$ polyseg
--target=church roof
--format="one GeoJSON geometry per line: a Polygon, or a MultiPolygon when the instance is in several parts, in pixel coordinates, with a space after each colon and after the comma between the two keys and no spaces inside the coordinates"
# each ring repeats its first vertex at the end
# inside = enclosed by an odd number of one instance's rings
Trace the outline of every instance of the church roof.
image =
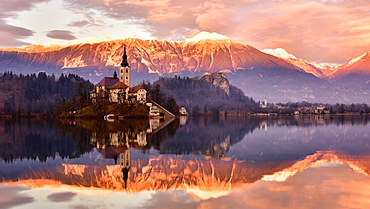
{"type": "Polygon", "coordinates": [[[129,67],[127,60],[126,47],[124,47],[124,53],[122,57],[122,61],[121,66],[124,67],[129,67]]]}
{"type": "Polygon", "coordinates": [[[105,77],[96,85],[101,86],[112,86],[118,82],[119,82],[119,79],[118,78],[110,77],[105,77]]]}
{"type": "Polygon", "coordinates": [[[126,83],[121,82],[118,82],[116,83],[110,88],[115,89],[125,89],[129,87],[125,84],[126,83]]]}
{"type": "Polygon", "coordinates": [[[144,87],[140,86],[135,86],[131,88],[130,88],[129,92],[131,93],[135,93],[139,91],[138,90],[142,89],[146,89],[144,87]]]}

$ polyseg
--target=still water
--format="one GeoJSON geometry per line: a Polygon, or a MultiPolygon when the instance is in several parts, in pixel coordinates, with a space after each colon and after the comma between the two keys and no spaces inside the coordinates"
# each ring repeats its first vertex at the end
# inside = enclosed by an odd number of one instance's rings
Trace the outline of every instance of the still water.
{"type": "Polygon", "coordinates": [[[0,208],[171,208],[370,208],[370,141],[369,118],[365,116],[300,116],[298,117],[231,117],[226,118],[212,117],[184,117],[167,120],[125,120],[115,121],[79,120],[0,120],[0,208]]]}

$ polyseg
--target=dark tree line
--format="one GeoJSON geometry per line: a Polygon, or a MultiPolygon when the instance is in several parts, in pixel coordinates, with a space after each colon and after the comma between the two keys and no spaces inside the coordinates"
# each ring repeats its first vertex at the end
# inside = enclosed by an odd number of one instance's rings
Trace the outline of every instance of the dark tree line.
{"type": "Polygon", "coordinates": [[[62,74],[56,79],[55,75],[48,75],[44,72],[40,72],[37,74],[25,75],[21,74],[17,75],[10,72],[5,72],[0,75],[0,90],[1,94],[0,99],[0,114],[24,116],[28,116],[34,114],[41,114],[48,115],[53,114],[55,107],[59,105],[61,101],[66,101],[70,100],[73,101],[73,107],[76,108],[82,107],[88,101],[89,93],[93,86],[90,82],[75,74],[70,74],[66,75],[62,74]]]}
{"type": "Polygon", "coordinates": [[[244,95],[242,90],[230,85],[230,94],[228,95],[224,90],[217,86],[213,86],[197,77],[193,78],[176,76],[174,77],[162,77],[152,84],[143,82],[143,85],[147,90],[155,101],[161,101],[172,99],[176,100],[178,105],[183,106],[192,114],[211,113],[219,113],[219,111],[255,111],[259,108],[257,103],[253,100],[254,99],[244,95]],[[159,90],[163,94],[158,94],[159,90]],[[167,98],[166,95],[172,95],[167,98]]]}
{"type": "Polygon", "coordinates": [[[347,104],[341,103],[331,104],[315,103],[311,103],[304,101],[302,102],[296,102],[269,104],[267,108],[261,109],[261,112],[269,113],[294,114],[295,112],[299,112],[301,114],[370,114],[370,106],[365,103],[356,103],[347,104]]]}
{"type": "Polygon", "coordinates": [[[67,158],[78,158],[83,154],[91,151],[90,140],[90,133],[87,133],[82,127],[69,125],[67,129],[60,121],[47,120],[32,119],[28,120],[0,120],[0,158],[4,160],[7,163],[12,163],[14,160],[19,159],[39,160],[41,162],[45,162],[49,158],[55,158],[58,154],[62,159],[67,158]]]}
{"type": "Polygon", "coordinates": [[[160,84],[152,84],[149,82],[147,82],[143,81],[140,85],[144,87],[146,89],[147,93],[147,98],[152,100],[156,102],[165,108],[172,113],[176,115],[179,115],[179,106],[177,103],[176,99],[171,94],[167,94],[163,93],[162,89],[160,84]]]}

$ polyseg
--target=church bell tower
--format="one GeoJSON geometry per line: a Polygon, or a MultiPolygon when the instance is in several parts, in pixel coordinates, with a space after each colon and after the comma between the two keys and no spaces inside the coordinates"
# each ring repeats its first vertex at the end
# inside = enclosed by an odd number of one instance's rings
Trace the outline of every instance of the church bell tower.
{"type": "Polygon", "coordinates": [[[124,83],[128,86],[130,87],[130,72],[131,70],[128,64],[127,60],[126,47],[124,47],[124,54],[122,56],[122,61],[120,69],[120,72],[119,81],[124,83]]]}

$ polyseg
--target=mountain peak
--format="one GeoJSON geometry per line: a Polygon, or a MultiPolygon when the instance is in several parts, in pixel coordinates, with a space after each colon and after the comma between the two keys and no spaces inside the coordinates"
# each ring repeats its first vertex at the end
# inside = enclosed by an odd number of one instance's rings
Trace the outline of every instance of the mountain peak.
{"type": "Polygon", "coordinates": [[[347,65],[350,65],[355,63],[359,61],[365,57],[366,57],[366,54],[367,56],[370,52],[367,52],[359,56],[354,58],[349,62],[348,61],[347,65]]]}
{"type": "Polygon", "coordinates": [[[262,50],[262,52],[278,57],[284,59],[296,59],[298,58],[291,54],[290,54],[285,50],[281,48],[278,48],[274,49],[266,49],[262,50]]]}
{"type": "Polygon", "coordinates": [[[193,37],[185,40],[187,42],[198,42],[202,40],[230,40],[232,39],[228,37],[217,33],[203,32],[201,32],[199,33],[193,37]]]}

